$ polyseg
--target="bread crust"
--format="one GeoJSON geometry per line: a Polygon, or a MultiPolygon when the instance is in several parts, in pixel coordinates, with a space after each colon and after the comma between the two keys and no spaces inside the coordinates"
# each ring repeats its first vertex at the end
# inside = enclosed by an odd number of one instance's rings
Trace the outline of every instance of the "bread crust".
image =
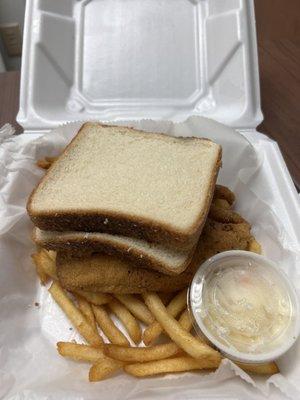
{"type": "MultiPolygon", "coordinates": [[[[27,205],[27,211],[33,223],[42,230],[59,231],[74,231],[101,232],[112,233],[131,237],[135,237],[149,242],[164,243],[175,248],[183,249],[191,247],[197,240],[200,235],[206,219],[212,199],[215,185],[219,169],[221,165],[222,150],[220,145],[216,164],[212,175],[209,192],[203,209],[198,216],[193,225],[188,231],[179,231],[168,225],[163,223],[157,224],[153,221],[149,219],[125,214],[109,212],[105,211],[101,212],[93,210],[76,212],[69,212],[58,210],[55,212],[35,212],[32,205],[34,195],[38,187],[34,189],[29,198],[27,205]]],[[[80,130],[63,152],[63,154],[67,153],[73,142],[79,138],[84,128],[91,123],[87,123],[82,126],[80,130]]],[[[52,170],[56,162],[55,161],[39,184],[46,181],[48,172],[52,170]]],[[[168,136],[163,134],[155,134],[163,137],[168,136]]],[[[104,127],[110,127],[112,126],[98,124],[104,127]]],[[[193,138],[182,138],[188,140],[193,138]]]]}

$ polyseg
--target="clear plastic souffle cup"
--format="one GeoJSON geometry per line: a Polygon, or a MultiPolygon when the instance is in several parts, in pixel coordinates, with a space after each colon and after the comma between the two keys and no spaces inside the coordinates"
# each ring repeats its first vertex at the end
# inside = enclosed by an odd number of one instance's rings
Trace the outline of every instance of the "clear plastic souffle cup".
{"type": "Polygon", "coordinates": [[[232,250],[220,253],[212,257],[202,264],[197,271],[190,286],[188,294],[188,306],[193,319],[194,327],[199,337],[215,347],[225,356],[233,360],[246,363],[262,363],[275,360],[289,350],[298,338],[300,329],[299,300],[295,289],[286,274],[272,261],[260,255],[247,251],[232,250]]]}

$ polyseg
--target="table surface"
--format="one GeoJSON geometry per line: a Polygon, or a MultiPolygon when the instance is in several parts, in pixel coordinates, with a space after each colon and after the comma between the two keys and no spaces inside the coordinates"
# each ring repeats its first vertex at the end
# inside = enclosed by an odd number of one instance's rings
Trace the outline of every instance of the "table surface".
{"type": "MultiPolygon", "coordinates": [[[[300,137],[299,133],[300,119],[300,81],[299,77],[300,63],[300,25],[299,0],[289,0],[289,7],[281,0],[255,0],[256,13],[261,92],[261,105],[265,120],[257,129],[278,142],[296,187],[300,191],[300,137]]],[[[17,132],[21,132],[22,128],[16,123],[15,118],[18,110],[20,73],[15,71],[0,73],[0,128],[4,123],[9,122],[16,127],[17,132]]]]}

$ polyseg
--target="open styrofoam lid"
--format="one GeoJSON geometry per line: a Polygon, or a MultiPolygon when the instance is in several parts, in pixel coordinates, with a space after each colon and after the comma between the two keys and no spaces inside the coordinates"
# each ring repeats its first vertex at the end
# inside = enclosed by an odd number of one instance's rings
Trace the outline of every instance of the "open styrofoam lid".
{"type": "Polygon", "coordinates": [[[252,0],[63,0],[59,1],[45,0],[32,0],[27,2],[23,55],[20,108],[17,120],[26,130],[49,129],[66,121],[95,119],[104,120],[152,118],[179,120],[192,115],[202,115],[241,129],[254,128],[261,122],[254,14],[252,0]]]}

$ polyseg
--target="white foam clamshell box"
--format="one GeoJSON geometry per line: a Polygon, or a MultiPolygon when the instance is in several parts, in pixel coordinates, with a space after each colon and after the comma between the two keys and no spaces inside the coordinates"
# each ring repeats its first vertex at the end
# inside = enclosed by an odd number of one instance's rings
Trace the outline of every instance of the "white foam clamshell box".
{"type": "MultiPolygon", "coordinates": [[[[253,144],[252,150],[243,148],[236,154],[240,160],[248,154],[250,163],[254,150],[258,155],[263,169],[248,181],[246,171],[221,171],[220,177],[221,183],[234,185],[238,200],[237,207],[258,229],[255,233],[269,252],[273,248],[272,225],[277,217],[284,226],[283,230],[276,225],[276,237],[283,241],[289,250],[286,254],[278,250],[276,257],[294,265],[299,249],[295,244],[300,243],[299,199],[276,143],[256,132],[256,128],[263,119],[260,107],[259,81],[255,29],[254,6],[251,0],[27,0],[24,36],[20,101],[20,108],[17,120],[23,127],[24,146],[32,143],[26,137],[50,131],[66,122],[92,119],[114,122],[146,119],[182,121],[191,116],[204,116],[218,121],[236,129],[253,144]],[[266,216],[264,211],[269,198],[275,215],[266,216]],[[262,214],[270,223],[266,235],[260,221],[262,214]],[[266,184],[263,195],[258,201],[255,194],[263,191],[261,186],[262,178],[266,184]]],[[[12,374],[0,370],[0,397],[14,387],[14,395],[9,396],[9,400],[51,398],[71,399],[96,398],[122,398],[207,399],[207,395],[215,399],[262,399],[266,393],[272,393],[272,399],[284,399],[297,393],[279,376],[270,378],[268,385],[272,382],[282,390],[273,391],[246,376],[239,375],[261,391],[239,383],[233,372],[229,375],[228,368],[205,379],[204,386],[197,387],[200,378],[187,374],[180,380],[175,377],[163,379],[156,378],[140,381],[121,375],[113,378],[111,391],[110,381],[85,386],[87,369],[68,361],[61,360],[62,376],[56,369],[44,377],[43,368],[50,372],[55,351],[46,338],[59,336],[66,331],[67,322],[61,314],[58,320],[47,292],[41,288],[39,300],[42,304],[41,325],[36,326],[36,318],[29,312],[28,321],[33,321],[31,336],[24,331],[26,347],[22,350],[21,359],[9,349],[10,358],[4,359],[9,370],[19,372],[21,382],[32,382],[28,385],[18,388],[12,374]],[[34,379],[35,372],[31,369],[32,379],[25,367],[32,365],[36,356],[37,375],[44,378],[41,386],[34,379]],[[45,346],[39,357],[31,352],[35,340],[40,350],[40,340],[44,340],[45,346]],[[46,335],[41,337],[39,329],[46,335]],[[39,372],[39,358],[42,364],[39,372]],[[51,380],[51,373],[57,378],[51,380]]],[[[290,379],[296,383],[300,374],[299,357],[287,358],[282,363],[290,379]]],[[[222,129],[214,136],[214,126],[202,120],[202,128],[216,138],[222,131],[226,137],[235,138],[234,146],[246,144],[230,130],[222,129]]],[[[222,143],[227,168],[235,164],[230,144],[225,137],[222,143]]],[[[27,217],[23,225],[25,230],[17,240],[27,244],[30,229],[27,217]]],[[[8,141],[6,157],[11,163],[11,177],[14,173],[14,161],[11,157],[13,144],[8,141]]],[[[20,310],[20,299],[16,293],[16,300],[10,300],[10,306],[20,310]]],[[[37,182],[25,167],[23,173],[29,182],[37,182]]],[[[16,202],[24,216],[24,199],[16,198],[16,202]]],[[[198,122],[191,118],[183,130],[189,125],[188,133],[198,122]]],[[[20,164],[29,167],[26,152],[20,164]]],[[[182,133],[180,125],[171,132],[182,133]]],[[[20,270],[10,272],[18,278],[20,270]]],[[[10,210],[20,210],[17,206],[11,206],[10,210]]],[[[27,269],[31,270],[30,261],[26,262],[27,269]]],[[[299,276],[293,269],[290,276],[299,276]]],[[[11,323],[18,327],[16,317],[11,323]]],[[[19,234],[12,230],[9,237],[19,234]]],[[[1,303],[5,313],[5,298],[1,303]]],[[[9,263],[16,265],[13,258],[9,263]]]]}
{"type": "Polygon", "coordinates": [[[48,129],[66,121],[96,118],[103,120],[147,118],[182,119],[190,115],[203,115],[237,128],[255,128],[262,120],[260,106],[257,59],[253,5],[252,1],[228,0],[66,0],[59,1],[45,0],[30,0],[27,4],[20,107],[18,121],[26,131],[48,129]]]}

